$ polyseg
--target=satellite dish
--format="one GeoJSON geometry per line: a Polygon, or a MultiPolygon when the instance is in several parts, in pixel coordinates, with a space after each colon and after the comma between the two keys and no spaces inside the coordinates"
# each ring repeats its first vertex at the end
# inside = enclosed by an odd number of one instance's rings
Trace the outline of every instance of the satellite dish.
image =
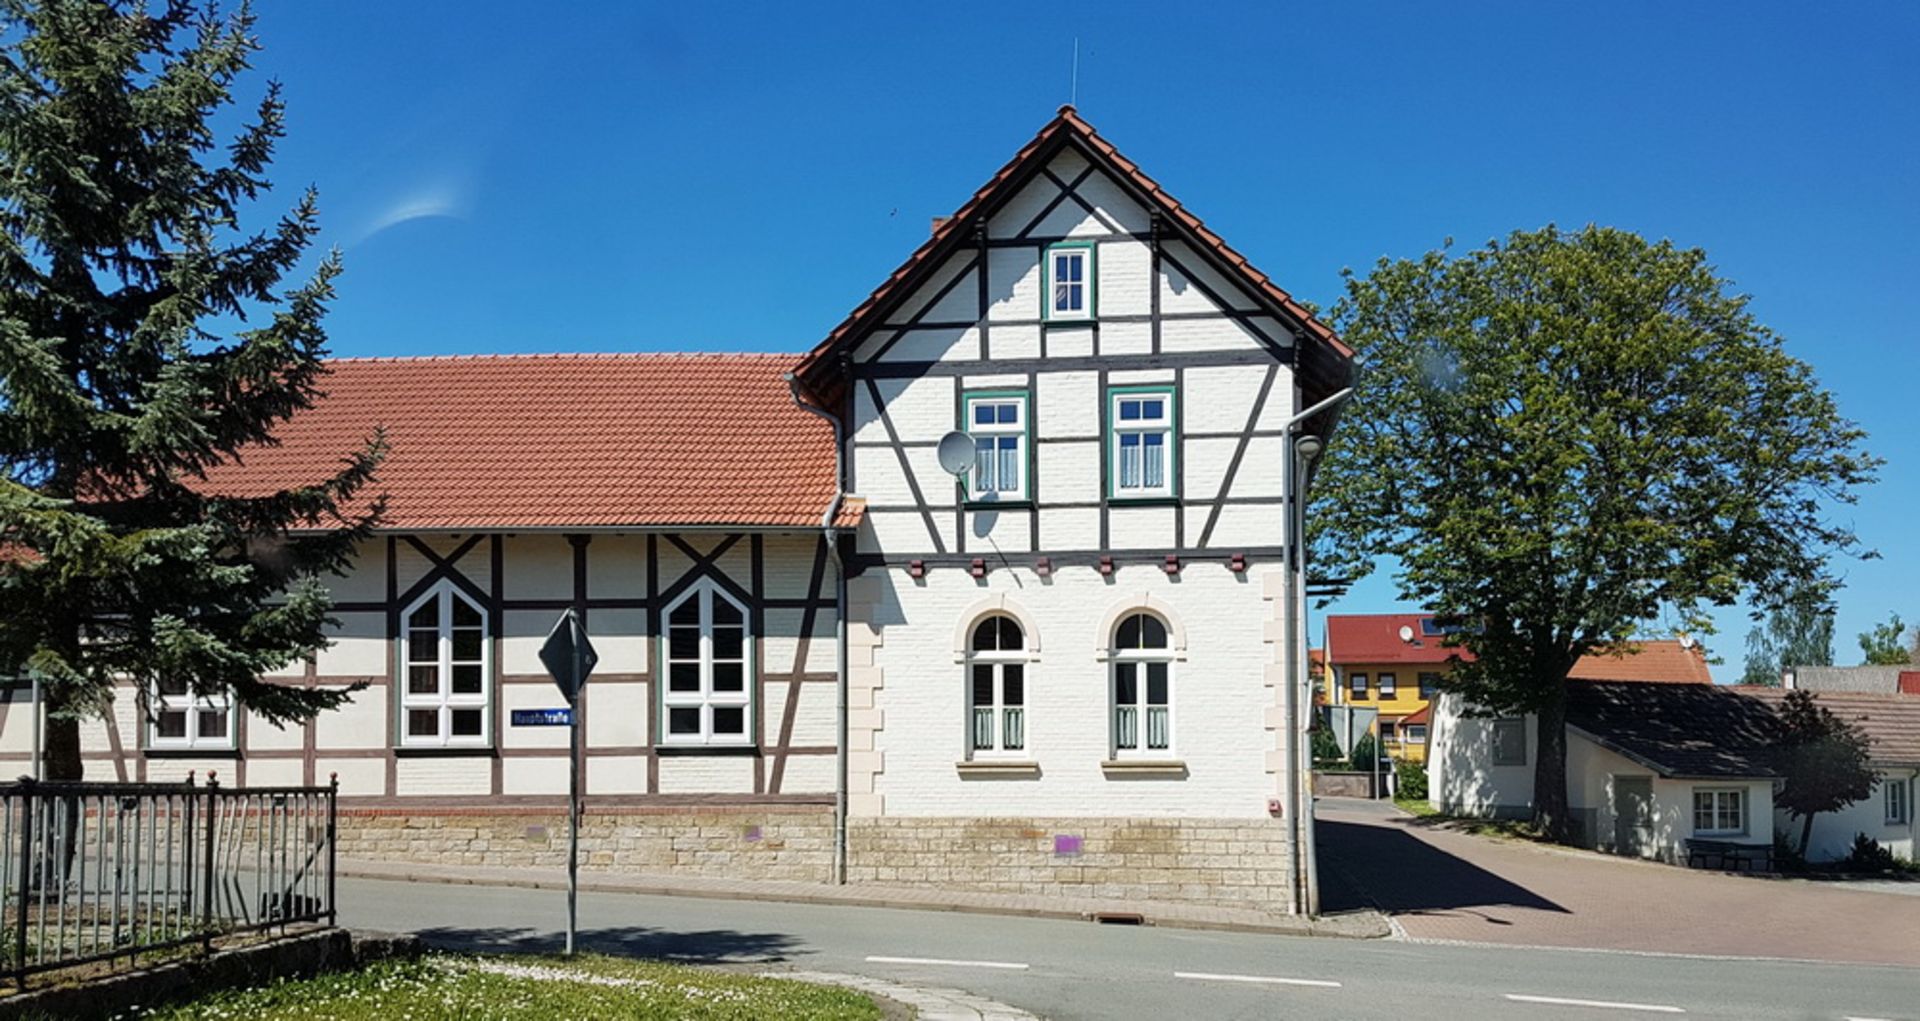
{"type": "Polygon", "coordinates": [[[1414,631],[1412,627],[1407,625],[1402,625],[1398,631],[1399,638],[1404,642],[1412,642],[1414,638],[1414,631]]]}
{"type": "Polygon", "coordinates": [[[974,444],[972,438],[964,432],[955,430],[945,434],[938,443],[937,456],[942,468],[952,475],[961,476],[967,473],[973,465],[974,457],[974,444]]]}

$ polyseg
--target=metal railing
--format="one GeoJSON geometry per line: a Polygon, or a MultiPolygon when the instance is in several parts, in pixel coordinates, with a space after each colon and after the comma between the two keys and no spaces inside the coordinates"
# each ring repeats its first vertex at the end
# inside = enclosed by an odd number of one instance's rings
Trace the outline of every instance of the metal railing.
{"type": "Polygon", "coordinates": [[[196,945],[208,950],[214,937],[303,923],[335,921],[334,880],[337,786],[222,788],[214,778],[197,787],[191,777],[183,784],[153,784],[38,782],[28,779],[0,786],[0,971],[21,986],[36,972],[196,945]]]}

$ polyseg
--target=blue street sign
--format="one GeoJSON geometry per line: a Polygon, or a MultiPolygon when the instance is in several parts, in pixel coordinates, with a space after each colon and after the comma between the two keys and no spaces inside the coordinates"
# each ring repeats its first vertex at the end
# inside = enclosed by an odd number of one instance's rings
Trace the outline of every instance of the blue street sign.
{"type": "Polygon", "coordinates": [[[555,709],[517,709],[511,711],[511,726],[569,726],[572,721],[572,710],[565,708],[555,709]]]}

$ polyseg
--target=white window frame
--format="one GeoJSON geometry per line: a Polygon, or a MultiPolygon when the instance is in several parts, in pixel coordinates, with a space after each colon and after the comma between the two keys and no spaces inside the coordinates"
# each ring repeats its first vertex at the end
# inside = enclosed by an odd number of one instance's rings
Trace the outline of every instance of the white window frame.
{"type": "Polygon", "coordinates": [[[147,748],[152,750],[229,751],[236,749],[236,720],[238,709],[235,705],[230,691],[212,696],[195,694],[189,689],[172,695],[164,692],[157,681],[148,691],[147,724],[147,748]],[[159,732],[161,715],[180,714],[185,728],[181,737],[166,737],[159,732]],[[203,716],[221,712],[226,716],[223,732],[217,735],[204,736],[200,733],[203,716]]]}
{"type": "Polygon", "coordinates": [[[1110,497],[1115,500],[1166,498],[1177,496],[1175,484],[1178,452],[1175,407],[1177,396],[1173,387],[1115,388],[1108,394],[1108,452],[1110,479],[1110,497]],[[1160,486],[1144,485],[1146,437],[1161,436],[1163,459],[1160,486]],[[1142,485],[1124,485],[1123,462],[1126,437],[1140,437],[1142,485]],[[1161,414],[1157,417],[1122,421],[1121,412],[1123,403],[1153,400],[1161,400],[1161,414]]]}
{"type": "Polygon", "coordinates": [[[1488,746],[1492,764],[1496,766],[1515,767],[1525,767],[1528,763],[1528,738],[1525,717],[1502,717],[1490,721],[1488,746]],[[1519,745],[1519,754],[1517,759],[1501,757],[1499,735],[1503,730],[1517,734],[1517,741],[1519,745]]]}
{"type": "Polygon", "coordinates": [[[1026,759],[1030,754],[1032,738],[1029,723],[1031,673],[1029,667],[1031,660],[1026,629],[1019,620],[1003,613],[993,613],[981,617],[969,627],[965,694],[966,712],[964,735],[967,760],[1026,759]],[[1021,634],[1021,647],[1014,650],[981,650],[974,648],[975,633],[988,621],[1009,620],[1021,634]],[[1022,698],[1018,707],[1005,705],[1005,673],[1008,666],[1020,667],[1022,698]],[[991,671],[991,704],[981,705],[975,691],[974,674],[977,666],[988,666],[991,671]],[[984,748],[977,742],[980,709],[988,710],[992,739],[984,748]],[[1015,720],[1021,735],[1020,747],[1007,748],[1005,738],[1009,719],[1015,720]]]}
{"type": "Polygon", "coordinates": [[[964,483],[969,501],[1023,502],[1031,499],[1031,458],[1030,397],[1025,391],[968,393],[963,399],[964,429],[975,440],[974,469],[968,472],[964,483]],[[981,439],[992,438],[996,443],[1005,437],[1014,437],[1015,443],[1017,485],[1011,488],[981,489],[979,443],[981,439]],[[976,424],[976,411],[978,407],[1015,408],[1016,421],[1012,423],[995,422],[987,424],[976,424]]]}
{"type": "Polygon", "coordinates": [[[1887,825],[1905,825],[1911,821],[1909,807],[1910,780],[1903,778],[1888,778],[1883,783],[1887,825]]]}
{"type": "Polygon", "coordinates": [[[1112,760],[1156,760],[1177,758],[1177,720],[1174,695],[1177,683],[1171,622],[1146,609],[1135,609],[1121,614],[1108,638],[1110,646],[1109,687],[1109,749],[1112,760]],[[1137,615],[1149,617],[1159,623],[1168,643],[1159,649],[1119,648],[1118,634],[1127,620],[1137,615]],[[1152,704],[1149,700],[1149,665],[1164,664],[1166,669],[1165,732],[1164,748],[1150,748],[1152,704]],[[1134,673],[1135,698],[1131,704],[1123,705],[1119,698],[1120,671],[1130,666],[1134,673]],[[1121,712],[1123,708],[1133,708],[1133,748],[1121,748],[1121,712]]]}
{"type": "Polygon", "coordinates": [[[1407,724],[1402,729],[1402,743],[1408,745],[1416,745],[1424,747],[1427,743],[1427,724],[1407,724]]]}
{"type": "Polygon", "coordinates": [[[1697,787],[1692,789],[1691,808],[1692,833],[1696,836],[1738,836],[1748,834],[1748,791],[1741,787],[1697,787]],[[1703,829],[1699,823],[1701,812],[1700,799],[1704,796],[1710,799],[1707,813],[1713,825],[1703,829]],[[1730,828],[1720,825],[1724,820],[1725,800],[1732,801],[1736,825],[1730,828]]]}
{"type": "Polygon", "coordinates": [[[711,578],[702,578],[664,609],[661,617],[659,690],[660,703],[658,745],[678,747],[754,747],[757,743],[758,722],[754,698],[757,681],[755,670],[755,637],[749,608],[711,578]],[[734,693],[714,690],[714,656],[715,600],[722,600],[740,613],[743,640],[741,650],[742,690],[734,693]],[[690,600],[699,600],[698,690],[672,691],[670,675],[673,663],[689,661],[674,659],[671,651],[672,613],[690,600]],[[742,731],[738,734],[716,734],[712,724],[715,708],[738,708],[742,710],[742,731]],[[696,733],[673,733],[670,718],[674,708],[697,708],[700,727],[696,733]]]}
{"type": "MultiPolygon", "coordinates": [[[[1043,260],[1044,284],[1042,295],[1043,318],[1049,322],[1075,322],[1090,321],[1096,318],[1095,245],[1090,242],[1064,242],[1047,247],[1043,260]],[[1080,260],[1081,278],[1077,283],[1080,289],[1080,303],[1078,308],[1064,310],[1058,307],[1056,288],[1062,283],[1058,278],[1058,260],[1063,258],[1080,260]]],[[[1075,286],[1075,282],[1069,281],[1066,286],[1075,286]]]]}
{"type": "Polygon", "coordinates": [[[399,746],[405,748],[491,748],[494,722],[492,706],[494,689],[493,634],[487,608],[450,581],[441,581],[404,609],[400,619],[401,633],[397,677],[399,746]],[[453,658],[453,611],[456,601],[475,611],[480,617],[480,656],[478,660],[453,658]],[[434,653],[431,659],[415,660],[413,614],[431,602],[438,604],[434,653]],[[453,667],[476,665],[481,669],[479,693],[454,693],[453,667]],[[412,669],[414,665],[433,666],[439,682],[434,693],[412,692],[412,669]],[[481,715],[478,735],[453,734],[453,712],[477,710],[481,715]],[[411,711],[438,711],[437,732],[431,735],[416,735],[411,732],[411,711]]]}

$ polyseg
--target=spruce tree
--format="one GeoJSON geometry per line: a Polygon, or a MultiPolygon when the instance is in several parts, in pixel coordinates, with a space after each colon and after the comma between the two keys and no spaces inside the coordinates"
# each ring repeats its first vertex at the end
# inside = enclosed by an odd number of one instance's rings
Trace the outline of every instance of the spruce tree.
{"type": "Polygon", "coordinates": [[[282,288],[318,234],[316,196],[310,188],[269,230],[243,232],[239,216],[271,186],[264,175],[284,127],[280,89],[273,82],[222,152],[213,126],[257,49],[251,11],[89,0],[0,0],[0,408],[0,670],[30,671],[41,681],[47,710],[47,776],[80,777],[79,720],[106,712],[117,683],[185,682],[196,695],[224,694],[272,723],[294,722],[341,703],[347,692],[263,683],[259,676],[322,648],[330,603],[319,578],[342,567],[379,518],[380,500],[365,498],[384,446],[376,434],[359,450],[342,450],[337,471],[293,489],[228,495],[206,481],[209,473],[272,441],[274,429],[321,396],[326,338],[321,323],[341,264],[329,253],[303,282],[282,288]]]}

